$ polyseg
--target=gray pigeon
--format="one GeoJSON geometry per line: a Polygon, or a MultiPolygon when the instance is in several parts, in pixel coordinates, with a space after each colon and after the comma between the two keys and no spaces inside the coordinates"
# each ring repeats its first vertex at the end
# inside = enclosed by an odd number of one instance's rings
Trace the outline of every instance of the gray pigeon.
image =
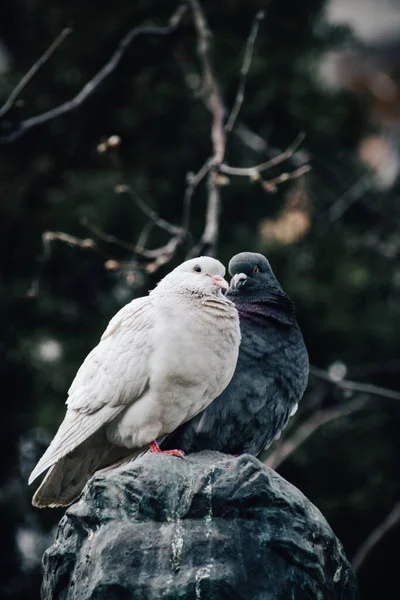
{"type": "MultiPolygon", "coordinates": [[[[153,451],[161,451],[154,440],[173,431],[181,424],[200,412],[222,392],[231,379],[236,365],[240,340],[240,331],[238,314],[233,303],[222,294],[222,288],[228,288],[223,264],[210,257],[201,257],[187,261],[168,274],[148,296],[134,300],[119,311],[110,322],[98,345],[90,353],[81,366],[69,390],[68,407],[65,418],[49,447],[30,476],[29,484],[46,470],[50,469],[33,498],[33,504],[38,507],[67,505],[77,498],[89,477],[96,471],[122,459],[138,447],[138,453],[149,443],[153,451]]],[[[171,450],[173,454],[183,455],[179,451],[171,450]]]]}
{"type": "Polygon", "coordinates": [[[245,252],[233,257],[229,264],[229,272],[233,276],[226,297],[234,302],[239,313],[242,338],[236,370],[230,384],[220,396],[201,413],[180,427],[160,444],[162,448],[177,447],[188,453],[207,449],[234,454],[248,453],[256,456],[279,436],[296,410],[307,384],[309,367],[308,356],[301,332],[295,318],[294,305],[282,289],[274,275],[267,259],[261,254],[245,252]]]}

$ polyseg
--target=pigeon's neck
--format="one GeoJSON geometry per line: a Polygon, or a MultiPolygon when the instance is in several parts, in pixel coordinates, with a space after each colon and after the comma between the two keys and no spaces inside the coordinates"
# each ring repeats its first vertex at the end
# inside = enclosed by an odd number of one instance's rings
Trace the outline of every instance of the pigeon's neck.
{"type": "Polygon", "coordinates": [[[252,301],[244,297],[235,297],[235,305],[242,320],[249,321],[263,325],[268,321],[272,320],[284,325],[291,325],[295,322],[294,305],[286,295],[279,298],[262,298],[252,301]]]}
{"type": "Polygon", "coordinates": [[[237,316],[237,312],[234,303],[217,290],[213,293],[205,291],[193,289],[183,289],[179,287],[170,287],[167,294],[158,287],[153,294],[153,300],[157,305],[160,311],[168,318],[173,314],[182,319],[184,314],[190,314],[195,307],[207,319],[209,314],[228,317],[237,316]]]}
{"type": "Polygon", "coordinates": [[[183,286],[181,280],[170,277],[169,279],[165,278],[159,282],[155,288],[149,294],[155,298],[162,297],[164,302],[166,298],[173,303],[176,302],[180,303],[183,302],[197,302],[201,303],[205,299],[209,298],[218,300],[223,302],[227,301],[220,288],[215,287],[212,291],[210,288],[192,287],[188,285],[183,286]]]}

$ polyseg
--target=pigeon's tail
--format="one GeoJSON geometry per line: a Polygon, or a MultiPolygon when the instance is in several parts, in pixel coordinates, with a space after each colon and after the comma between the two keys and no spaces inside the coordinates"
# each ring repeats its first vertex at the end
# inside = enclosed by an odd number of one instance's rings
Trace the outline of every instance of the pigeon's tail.
{"type": "Polygon", "coordinates": [[[53,508],[67,506],[76,500],[80,495],[85,485],[93,474],[99,471],[113,468],[134,459],[145,451],[141,448],[136,450],[118,447],[110,443],[103,438],[101,448],[98,443],[91,444],[91,438],[77,448],[73,452],[62,458],[54,465],[50,469],[31,500],[34,507],[41,508],[49,507],[53,508]]]}

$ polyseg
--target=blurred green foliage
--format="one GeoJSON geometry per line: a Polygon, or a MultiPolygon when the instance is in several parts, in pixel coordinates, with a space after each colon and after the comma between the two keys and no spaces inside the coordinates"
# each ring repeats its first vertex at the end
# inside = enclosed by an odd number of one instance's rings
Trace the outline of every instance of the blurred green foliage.
{"type": "MultiPolygon", "coordinates": [[[[133,255],[117,245],[98,241],[101,254],[54,241],[44,261],[42,232],[61,231],[80,238],[92,237],[82,219],[131,244],[135,244],[146,220],[131,200],[114,192],[115,184],[129,183],[161,216],[178,225],[181,219],[186,172],[197,170],[211,153],[209,112],[185,82],[200,85],[194,28],[188,15],[177,32],[167,38],[143,37],[131,44],[117,70],[79,109],[30,131],[17,142],[0,144],[0,249],[2,260],[0,308],[3,319],[0,367],[3,411],[0,428],[2,538],[2,587],[7,598],[38,598],[41,572],[36,557],[61,512],[32,510],[25,479],[62,418],[67,389],[86,354],[96,343],[110,317],[132,297],[146,293],[166,271],[185,257],[183,247],[171,263],[151,276],[138,274],[133,284],[128,282],[125,271],[108,271],[103,267],[107,257],[129,262],[133,255]],[[122,137],[118,150],[99,153],[96,148],[111,135],[122,137]],[[39,281],[36,296],[28,295],[35,276],[39,281]]],[[[266,153],[252,150],[233,133],[229,139],[226,162],[235,166],[248,166],[265,160],[273,149],[284,149],[302,130],[308,135],[303,145],[314,169],[304,179],[280,185],[276,194],[267,194],[259,184],[232,177],[222,192],[219,256],[225,264],[238,251],[251,250],[266,253],[285,290],[293,297],[312,362],[324,368],[339,360],[347,366],[347,376],[389,387],[398,385],[400,311],[399,228],[399,185],[383,190],[372,185],[336,220],[330,219],[332,207],[368,172],[356,154],[359,140],[375,130],[365,98],[326,86],[318,68],[326,52],[357,42],[350,30],[326,23],[324,0],[271,0],[268,4],[256,0],[203,2],[211,30],[216,72],[227,107],[233,105],[244,47],[254,15],[261,7],[265,9],[239,120],[268,142],[266,153]],[[262,234],[262,222],[280,219],[291,193],[305,193],[302,212],[310,229],[290,243],[279,243],[262,234]]],[[[109,58],[119,41],[134,25],[165,24],[177,5],[173,1],[69,2],[39,1],[0,3],[0,35],[10,55],[10,68],[0,79],[0,98],[6,99],[22,76],[65,26],[71,25],[74,31],[23,92],[20,103],[0,120],[0,135],[4,135],[25,119],[71,99],[109,58]]],[[[375,397],[363,411],[324,426],[284,463],[281,472],[320,508],[344,544],[349,556],[392,507],[400,492],[398,476],[400,404],[375,397]]],[[[394,534],[387,537],[371,555],[360,575],[363,598],[373,598],[390,588],[395,575],[395,557],[400,545],[394,534]]],[[[203,230],[207,187],[201,186],[194,197],[190,228],[196,240],[203,230]]],[[[318,407],[347,401],[343,392],[324,386],[318,407]]],[[[152,247],[163,244],[169,237],[155,228],[148,243],[152,247]]],[[[271,177],[296,167],[291,161],[273,171],[271,177]]],[[[309,395],[319,386],[311,379],[309,395]]]]}

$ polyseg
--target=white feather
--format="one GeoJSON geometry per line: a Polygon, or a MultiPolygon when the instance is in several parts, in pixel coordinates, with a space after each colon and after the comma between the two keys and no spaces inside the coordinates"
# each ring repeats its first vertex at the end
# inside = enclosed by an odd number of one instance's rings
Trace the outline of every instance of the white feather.
{"type": "MultiPolygon", "coordinates": [[[[91,452],[91,436],[103,427],[109,448],[117,447],[136,448],[172,431],[182,423],[202,410],[226,388],[233,374],[236,364],[240,340],[239,317],[233,304],[221,294],[221,286],[227,283],[222,279],[226,270],[220,262],[208,257],[203,257],[183,263],[162,280],[149,296],[132,301],[112,318],[99,343],[86,358],[70,387],[66,416],[50,446],[30,476],[29,484],[39,475],[85,442],[91,452]]],[[[62,473],[58,474],[48,478],[48,490],[44,481],[36,499],[37,505],[42,506],[49,502],[53,505],[57,503],[57,497],[72,498],[78,488],[76,482],[70,496],[67,488],[57,489],[62,473]]],[[[82,469],[82,486],[92,467],[82,469]]]]}
{"type": "Polygon", "coordinates": [[[134,300],[118,312],[111,320],[98,345],[90,353],[81,366],[69,390],[68,409],[65,417],[51,444],[34,469],[29,479],[29,484],[48,468],[75,448],[105,424],[110,422],[125,408],[127,404],[141,396],[148,382],[148,361],[150,348],[146,343],[151,328],[154,322],[154,312],[150,298],[146,297],[134,300]]]}

